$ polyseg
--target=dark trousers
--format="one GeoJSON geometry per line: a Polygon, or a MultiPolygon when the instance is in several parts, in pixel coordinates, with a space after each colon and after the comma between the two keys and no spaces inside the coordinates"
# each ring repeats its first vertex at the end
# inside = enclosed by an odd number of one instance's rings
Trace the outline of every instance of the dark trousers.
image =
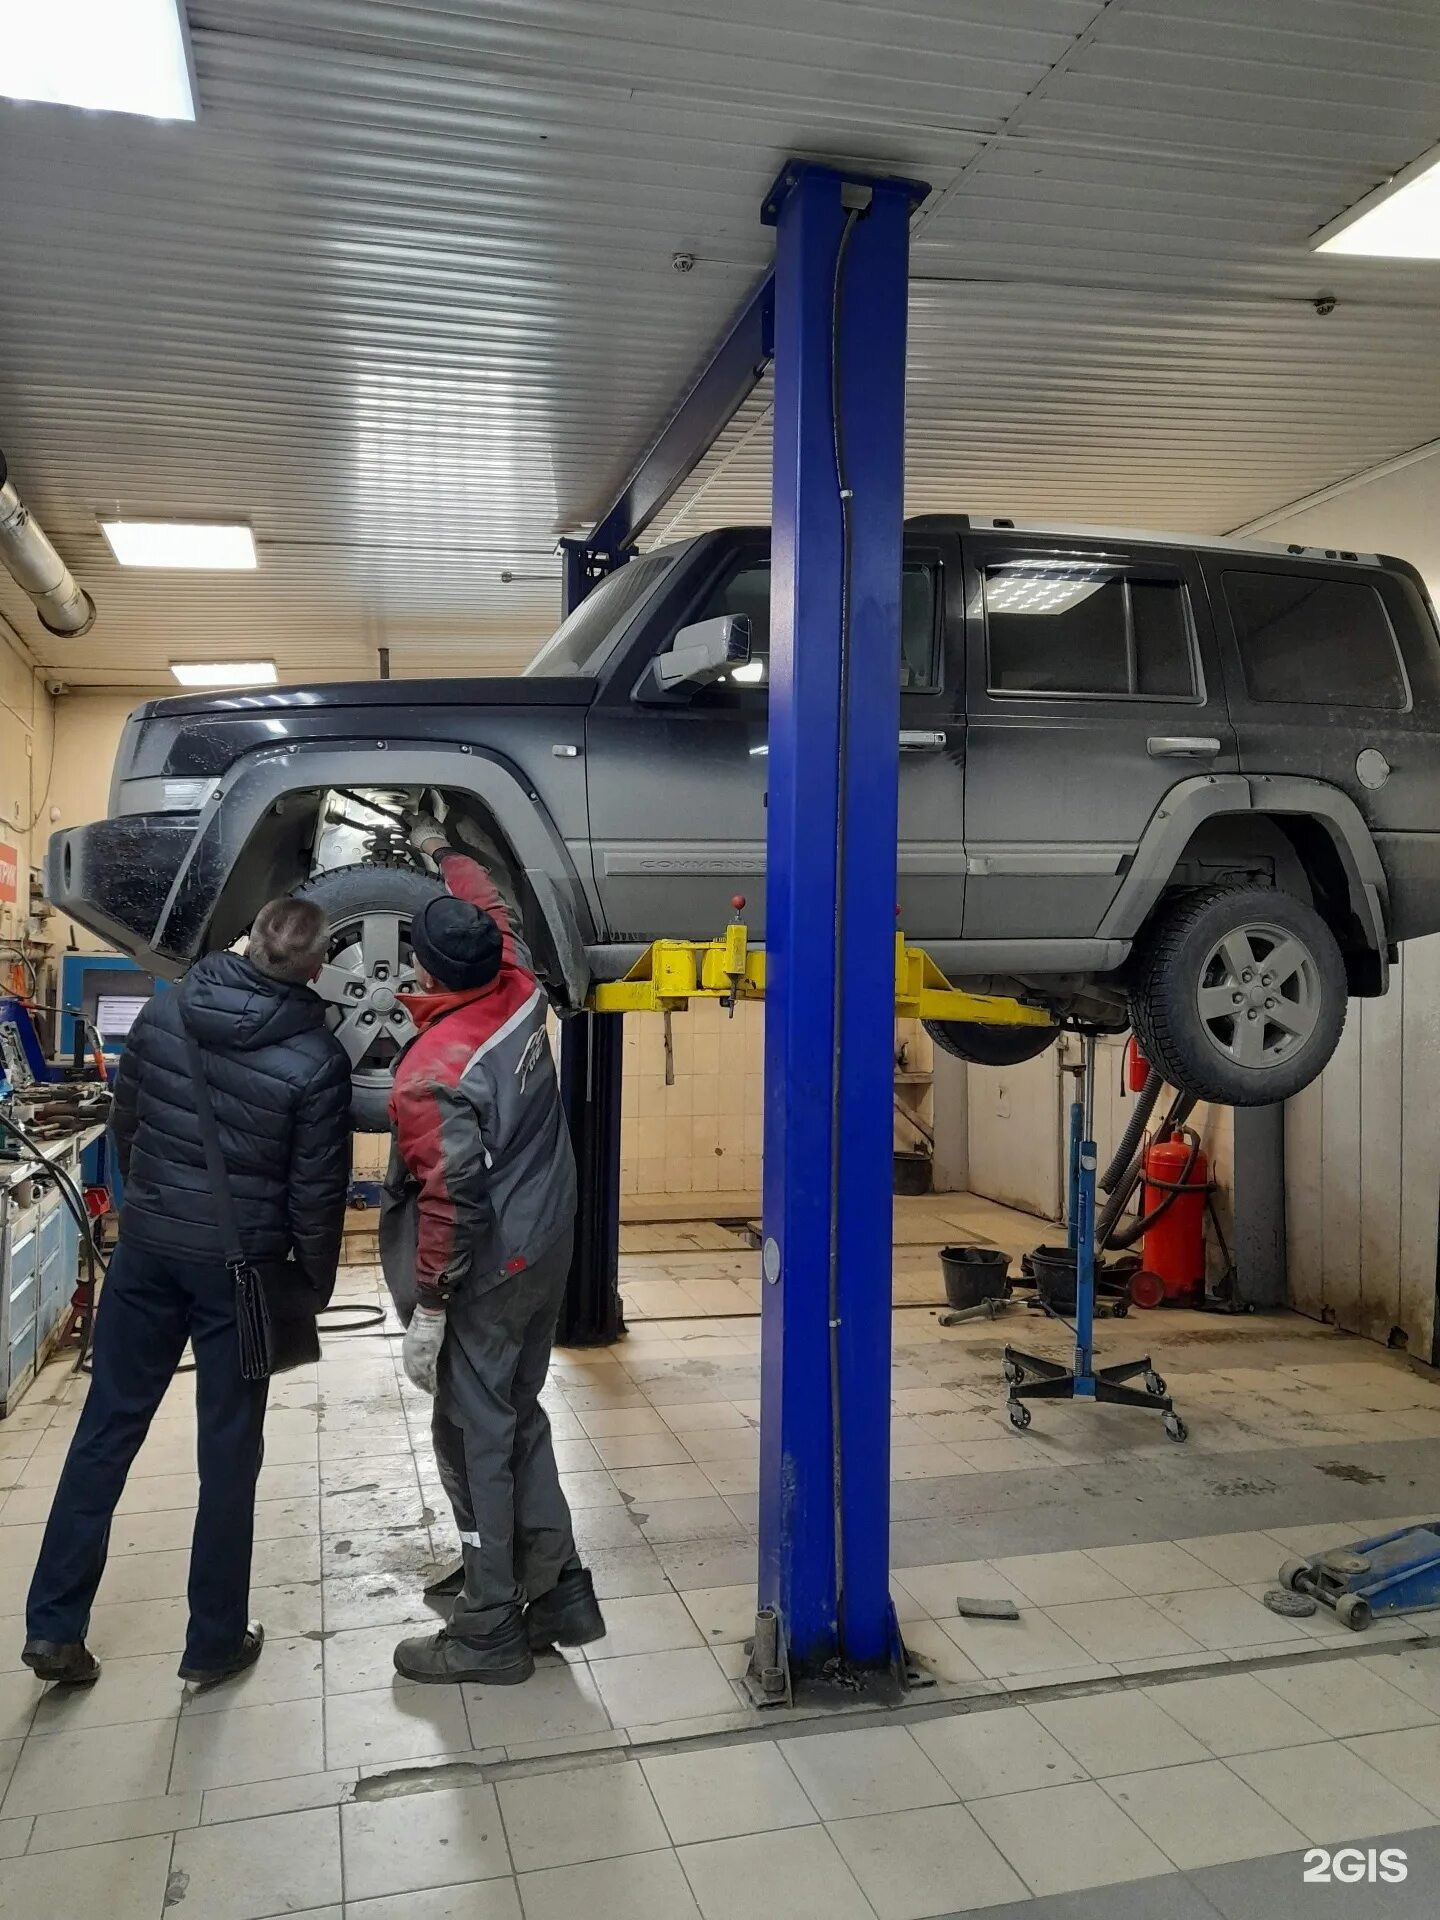
{"type": "Polygon", "coordinates": [[[112,1517],[129,1472],[189,1340],[195,1357],[199,1499],[192,1543],[185,1664],[202,1667],[221,1664],[239,1649],[247,1625],[256,1482],[261,1463],[268,1382],[247,1380],[241,1375],[232,1278],[224,1266],[196,1266],[121,1243],[110,1262],[96,1319],[91,1384],[56,1492],[28,1598],[27,1632],[31,1638],[67,1643],[83,1639],[106,1559],[112,1517]]]}
{"type": "Polygon", "coordinates": [[[475,1294],[463,1289],[449,1303],[432,1424],[437,1463],[461,1536],[466,1581],[450,1617],[450,1633],[461,1639],[493,1629],[510,1608],[548,1593],[576,1554],[570,1514],[559,1480],[548,1418],[540,1403],[570,1262],[571,1237],[568,1232],[533,1267],[475,1294]]]}

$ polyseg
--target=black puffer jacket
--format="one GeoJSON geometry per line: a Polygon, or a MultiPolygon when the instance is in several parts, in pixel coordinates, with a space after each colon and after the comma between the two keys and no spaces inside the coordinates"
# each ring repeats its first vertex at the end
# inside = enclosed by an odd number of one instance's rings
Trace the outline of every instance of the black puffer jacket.
{"type": "Polygon", "coordinates": [[[112,1126],[125,1189],[120,1231],[122,1241],[172,1255],[218,1263],[223,1252],[199,1128],[180,1007],[202,1049],[246,1256],[257,1263],[295,1256],[310,1284],[328,1297],[338,1265],[350,1161],[350,1070],[346,1054],[325,1025],[325,1006],[309,988],[276,981],[236,954],[222,952],[203,957],[175,990],[155,995],[132,1028],[115,1077],[112,1126]]]}

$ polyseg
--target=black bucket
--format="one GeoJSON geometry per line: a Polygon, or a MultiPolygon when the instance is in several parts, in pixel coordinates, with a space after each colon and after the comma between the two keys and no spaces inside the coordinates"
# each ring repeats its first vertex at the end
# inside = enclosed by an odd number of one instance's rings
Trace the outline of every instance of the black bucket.
{"type": "Polygon", "coordinates": [[[1074,1312],[1077,1301],[1076,1254],[1069,1246],[1040,1246],[1026,1258],[1035,1282],[1037,1298],[1059,1312],[1074,1312]]]}
{"type": "Polygon", "coordinates": [[[947,1299],[952,1310],[962,1311],[979,1306],[990,1300],[1003,1298],[1007,1292],[1010,1256],[1000,1249],[965,1245],[956,1245],[942,1248],[940,1256],[947,1299]]]}
{"type": "Polygon", "coordinates": [[[893,1193],[898,1196],[914,1196],[928,1194],[933,1190],[933,1163],[929,1154],[916,1151],[895,1150],[893,1154],[893,1193]]]}

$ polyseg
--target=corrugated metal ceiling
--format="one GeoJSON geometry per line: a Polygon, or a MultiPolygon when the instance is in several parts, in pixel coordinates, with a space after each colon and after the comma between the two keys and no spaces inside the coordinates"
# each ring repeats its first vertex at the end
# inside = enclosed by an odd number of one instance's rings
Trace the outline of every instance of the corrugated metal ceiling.
{"type": "MultiPolygon", "coordinates": [[[[1312,257],[1308,235],[1433,141],[1440,121],[1440,13],[1431,0],[918,0],[738,0],[621,6],[606,0],[191,0],[201,119],[184,129],[0,103],[0,436],[18,483],[102,608],[87,641],[52,641],[6,582],[0,608],[44,663],[73,683],[150,679],[171,656],[273,652],[287,677],[369,674],[387,644],[397,672],[503,669],[526,657],[554,614],[554,537],[592,518],[664,418],[769,257],[757,203],[788,151],[922,174],[936,189],[917,221],[910,368],[910,504],[1222,529],[1440,434],[1436,268],[1312,257]],[[97,536],[97,510],[139,515],[242,514],[257,528],[261,570],[229,577],[120,574],[97,536]]],[[[665,518],[678,532],[767,512],[768,416],[761,391],[665,518]]]]}

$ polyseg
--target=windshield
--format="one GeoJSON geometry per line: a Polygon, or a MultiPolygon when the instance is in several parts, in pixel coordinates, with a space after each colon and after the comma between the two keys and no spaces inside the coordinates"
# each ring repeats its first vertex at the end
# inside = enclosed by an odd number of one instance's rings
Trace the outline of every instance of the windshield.
{"type": "Polygon", "coordinates": [[[636,608],[672,564],[674,555],[658,552],[632,560],[608,576],[585,597],[525,669],[526,676],[563,676],[596,674],[636,608]]]}

